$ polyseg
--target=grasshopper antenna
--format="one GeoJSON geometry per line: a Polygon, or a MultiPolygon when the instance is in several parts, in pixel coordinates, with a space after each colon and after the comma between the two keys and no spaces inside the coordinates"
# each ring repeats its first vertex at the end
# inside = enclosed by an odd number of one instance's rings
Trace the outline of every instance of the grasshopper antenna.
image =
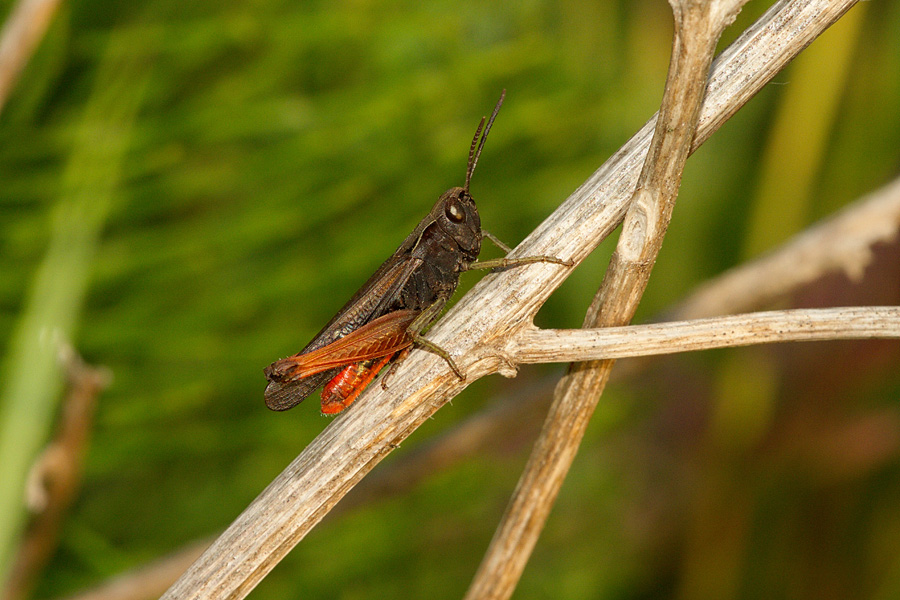
{"type": "Polygon", "coordinates": [[[506,90],[503,89],[500,97],[494,109],[490,118],[485,127],[485,117],[482,117],[470,147],[464,190],[468,193],[470,182],[479,158],[486,141],[487,136],[498,113],[505,97],[506,90]]]}

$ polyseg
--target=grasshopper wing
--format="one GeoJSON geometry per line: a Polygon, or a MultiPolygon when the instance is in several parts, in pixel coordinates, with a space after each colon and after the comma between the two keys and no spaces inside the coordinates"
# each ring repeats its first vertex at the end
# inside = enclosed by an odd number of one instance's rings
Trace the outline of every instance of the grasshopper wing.
{"type": "Polygon", "coordinates": [[[410,346],[413,342],[407,330],[421,312],[413,310],[398,310],[383,315],[324,346],[277,361],[265,368],[265,374],[269,382],[265,392],[265,402],[271,410],[287,410],[300,402],[319,386],[336,376],[342,367],[360,362],[391,355],[410,346]]]}

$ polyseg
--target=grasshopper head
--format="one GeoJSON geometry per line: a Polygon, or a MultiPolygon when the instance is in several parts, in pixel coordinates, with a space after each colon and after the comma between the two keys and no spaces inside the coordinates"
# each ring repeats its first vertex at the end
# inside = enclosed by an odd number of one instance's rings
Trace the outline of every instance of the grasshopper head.
{"type": "Polygon", "coordinates": [[[480,250],[482,236],[481,232],[480,217],[474,200],[466,189],[459,187],[454,187],[444,193],[435,206],[432,214],[437,224],[459,247],[469,260],[475,260],[480,250]]]}

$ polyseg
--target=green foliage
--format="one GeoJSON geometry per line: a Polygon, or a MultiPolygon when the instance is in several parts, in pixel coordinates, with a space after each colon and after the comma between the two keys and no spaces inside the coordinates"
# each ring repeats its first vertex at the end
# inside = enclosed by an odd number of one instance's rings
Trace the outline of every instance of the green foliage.
{"type": "MultiPolygon", "coordinates": [[[[669,10],[663,2],[343,2],[125,3],[96,1],[65,4],[0,117],[0,338],[5,340],[4,394],[24,375],[20,333],[43,296],[40,273],[62,242],[53,217],[76,198],[88,211],[63,223],[83,240],[63,248],[79,267],[59,267],[70,288],[65,332],[88,361],[110,367],[115,383],[101,398],[82,493],[63,531],[60,548],[39,585],[38,598],[71,593],[221,529],[326,425],[312,399],[288,414],[269,413],[262,404],[263,366],[302,347],[395,247],[444,189],[461,183],[473,129],[505,87],[509,92],[471,184],[485,227],[512,245],[519,241],[654,113],[663,88],[671,36],[669,10]],[[96,122],[117,140],[113,149],[88,135],[96,122]]],[[[787,358],[777,350],[763,399],[734,392],[754,380],[715,372],[728,352],[678,359],[631,388],[614,390],[599,415],[516,597],[525,598],[815,596],[823,570],[849,595],[897,591],[899,522],[891,508],[900,498],[897,448],[844,468],[801,451],[825,436],[808,417],[816,413],[836,438],[860,417],[881,417],[884,444],[898,419],[897,346],[880,346],[871,361],[848,346],[823,344],[787,358]],[[752,438],[731,446],[710,429],[728,432],[731,397],[766,411],[752,438]],[[846,379],[827,380],[833,360],[854,367],[846,379]]],[[[896,3],[865,3],[839,45],[827,33],[809,49],[843,53],[824,62],[802,56],[689,160],[681,199],[639,318],[661,311],[705,279],[742,260],[746,247],[766,248],[780,239],[745,240],[745,222],[772,223],[799,184],[805,195],[787,235],[895,176],[900,138],[900,9],[896,3]],[[772,138],[805,139],[788,109],[810,118],[817,143],[804,146],[805,180],[787,185],[765,165],[790,164],[772,138]],[[765,200],[776,211],[757,215],[765,200]]],[[[498,441],[497,453],[472,459],[396,499],[361,510],[314,530],[251,598],[460,597],[472,576],[527,453],[528,440],[498,441]]],[[[538,316],[544,326],[577,327],[603,274],[607,245],[578,269],[538,316]]],[[[402,455],[485,404],[508,383],[495,378],[475,385],[397,451],[402,455]]],[[[827,304],[896,303],[900,294],[885,277],[854,296],[827,288],[810,293],[827,304]]],[[[28,418],[39,418],[24,454],[32,454],[48,428],[44,414],[55,399],[42,381],[41,405],[26,404],[28,418]]],[[[518,390],[537,384],[552,370],[522,368],[518,390]]],[[[47,354],[40,368],[55,382],[47,354]]],[[[895,245],[883,269],[898,263],[895,245]]]]}

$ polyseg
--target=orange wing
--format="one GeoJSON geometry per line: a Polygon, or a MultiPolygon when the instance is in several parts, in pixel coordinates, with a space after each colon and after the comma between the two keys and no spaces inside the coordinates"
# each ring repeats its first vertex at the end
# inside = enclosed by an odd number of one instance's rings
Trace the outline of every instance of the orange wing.
{"type": "Polygon", "coordinates": [[[269,379],[281,382],[296,381],[325,371],[359,362],[391,355],[410,346],[413,342],[407,330],[421,312],[413,310],[398,310],[379,317],[331,343],[310,352],[298,354],[275,362],[266,369],[266,374],[269,379]]]}

